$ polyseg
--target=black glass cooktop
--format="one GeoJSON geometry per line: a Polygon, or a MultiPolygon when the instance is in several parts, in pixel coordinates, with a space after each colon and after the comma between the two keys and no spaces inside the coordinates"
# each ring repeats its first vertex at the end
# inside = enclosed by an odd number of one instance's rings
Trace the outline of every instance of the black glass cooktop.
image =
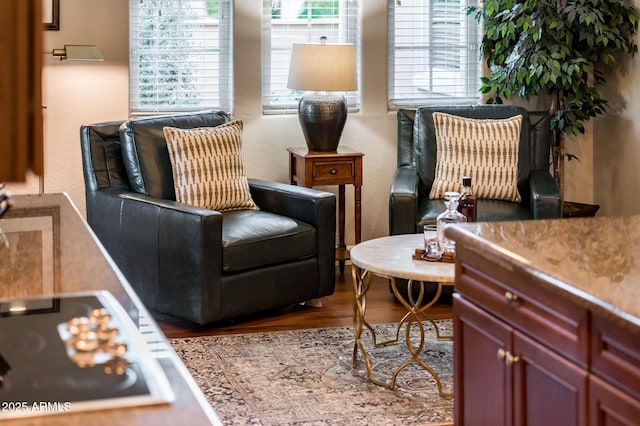
{"type": "Polygon", "coordinates": [[[147,351],[132,322],[114,298],[107,292],[51,298],[40,298],[17,300],[0,303],[0,399],[3,405],[0,409],[0,417],[41,414],[64,411],[68,412],[172,401],[173,396],[163,371],[147,351]]]}

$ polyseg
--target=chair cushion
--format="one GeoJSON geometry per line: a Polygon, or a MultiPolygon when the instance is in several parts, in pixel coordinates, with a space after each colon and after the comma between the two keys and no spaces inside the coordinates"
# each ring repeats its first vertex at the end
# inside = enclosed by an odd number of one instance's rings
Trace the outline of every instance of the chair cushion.
{"type": "MultiPolygon", "coordinates": [[[[477,222],[483,222],[525,220],[531,220],[533,216],[526,203],[518,203],[502,200],[482,199],[478,199],[476,207],[477,211],[477,222]]],[[[446,209],[443,199],[429,199],[425,198],[419,203],[416,221],[416,231],[421,233],[424,225],[429,224],[435,224],[437,216],[446,209]]]]}
{"type": "Polygon", "coordinates": [[[463,176],[471,176],[476,197],[521,202],[521,197],[518,188],[518,162],[522,115],[500,120],[494,119],[473,119],[437,112],[433,114],[437,148],[435,178],[429,195],[430,199],[443,198],[445,191],[459,191],[463,176]]]}
{"type": "Polygon", "coordinates": [[[447,106],[439,106],[421,107],[416,110],[413,126],[413,141],[399,141],[399,143],[410,143],[414,150],[414,160],[420,182],[420,198],[429,196],[435,176],[437,146],[433,116],[434,111],[474,119],[505,119],[519,115],[523,116],[520,139],[518,168],[518,186],[521,196],[525,197],[529,187],[528,182],[530,174],[530,130],[528,112],[525,108],[513,105],[493,105],[447,106]]]}
{"type": "Polygon", "coordinates": [[[120,141],[119,128],[123,121],[114,121],[90,125],[83,125],[80,129],[83,160],[83,169],[86,189],[92,191],[108,188],[129,189],[129,182],[123,162],[120,141]]]}
{"type": "Polygon", "coordinates": [[[237,120],[219,126],[189,129],[170,127],[163,128],[168,147],[170,160],[172,164],[176,201],[195,206],[220,211],[243,209],[259,209],[251,197],[242,156],[242,121],[237,120]]]}
{"type": "Polygon", "coordinates": [[[176,200],[170,160],[166,142],[163,132],[163,127],[192,128],[217,126],[230,121],[230,116],[226,112],[217,110],[207,110],[195,112],[157,116],[135,117],[122,124],[120,132],[123,159],[131,190],[138,193],[162,199],[176,200]]]}
{"type": "Polygon", "coordinates": [[[223,273],[228,273],[284,263],[316,256],[316,242],[317,232],[315,227],[304,222],[291,218],[264,211],[247,210],[223,211],[222,243],[223,247],[223,254],[222,265],[223,273]]]}

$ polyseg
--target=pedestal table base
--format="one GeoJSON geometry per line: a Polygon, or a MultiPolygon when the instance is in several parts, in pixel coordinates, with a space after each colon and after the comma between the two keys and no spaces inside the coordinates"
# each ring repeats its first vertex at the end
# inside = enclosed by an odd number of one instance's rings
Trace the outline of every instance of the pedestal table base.
{"type": "Polygon", "coordinates": [[[378,385],[393,389],[398,375],[403,369],[415,362],[417,363],[433,377],[437,385],[439,395],[445,397],[451,397],[453,393],[444,391],[438,374],[419,357],[425,346],[425,332],[422,320],[429,321],[434,327],[437,339],[443,339],[452,340],[452,336],[442,336],[437,324],[426,312],[438,299],[444,286],[454,283],[439,283],[435,295],[428,301],[424,301],[424,281],[408,280],[408,301],[398,291],[395,277],[384,277],[390,279],[393,292],[400,302],[407,308],[408,312],[398,323],[395,338],[382,342],[377,342],[374,328],[365,320],[366,304],[366,294],[371,286],[372,274],[367,270],[359,268],[354,265],[352,271],[355,294],[354,315],[354,323],[355,341],[353,353],[353,368],[357,368],[358,360],[358,352],[360,352],[366,365],[368,381],[378,385]],[[362,333],[365,328],[371,333],[374,348],[397,343],[401,340],[400,333],[404,324],[405,334],[404,339],[408,350],[410,354],[410,358],[395,369],[389,383],[373,379],[371,363],[365,347],[362,341],[362,333]],[[418,297],[414,300],[412,289],[414,285],[418,285],[419,292],[418,297]],[[410,338],[417,333],[419,341],[416,346],[410,338]]]}

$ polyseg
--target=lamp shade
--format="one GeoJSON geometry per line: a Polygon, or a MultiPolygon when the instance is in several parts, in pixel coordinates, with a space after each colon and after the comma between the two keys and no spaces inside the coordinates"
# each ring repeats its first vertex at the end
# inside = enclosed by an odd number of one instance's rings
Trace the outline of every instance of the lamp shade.
{"type": "Polygon", "coordinates": [[[293,89],[311,91],[349,91],[358,90],[357,82],[355,46],[344,44],[293,44],[292,48],[287,87],[293,89]]]}

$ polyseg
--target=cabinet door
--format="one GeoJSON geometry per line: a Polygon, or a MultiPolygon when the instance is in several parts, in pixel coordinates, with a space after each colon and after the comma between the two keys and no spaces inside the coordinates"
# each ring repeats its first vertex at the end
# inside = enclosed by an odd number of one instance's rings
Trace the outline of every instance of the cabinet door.
{"type": "Polygon", "coordinates": [[[511,424],[511,406],[510,401],[511,377],[507,372],[504,361],[500,361],[497,355],[499,350],[510,350],[510,343],[511,328],[467,301],[459,294],[453,294],[454,327],[454,416],[455,424],[469,426],[506,426],[511,424]]]}
{"type": "Polygon", "coordinates": [[[628,394],[614,387],[595,376],[591,375],[589,379],[589,397],[590,415],[589,422],[590,426],[637,426],[640,422],[640,402],[628,394]]]}
{"type": "Polygon", "coordinates": [[[0,46],[3,56],[0,66],[0,129],[0,181],[17,182],[24,181],[27,170],[32,170],[39,175],[42,171],[42,113],[41,90],[42,39],[41,1],[37,0],[0,1],[0,46]]]}
{"type": "Polygon", "coordinates": [[[566,360],[545,347],[514,330],[513,337],[513,354],[516,358],[512,358],[514,390],[513,398],[514,404],[514,425],[586,425],[587,401],[587,371],[566,360]]]}

